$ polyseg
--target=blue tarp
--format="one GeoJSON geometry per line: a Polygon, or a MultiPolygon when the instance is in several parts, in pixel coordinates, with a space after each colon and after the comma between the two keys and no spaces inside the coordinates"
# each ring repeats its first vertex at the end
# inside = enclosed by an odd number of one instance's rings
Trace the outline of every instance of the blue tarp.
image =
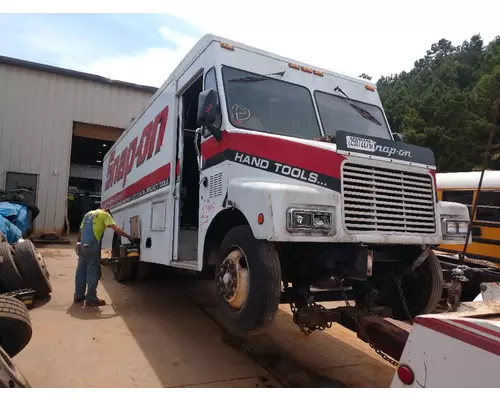
{"type": "Polygon", "coordinates": [[[12,244],[18,241],[22,236],[22,231],[8,220],[2,216],[0,214],[0,231],[2,232],[9,243],[12,244]]]}
{"type": "Polygon", "coordinates": [[[9,243],[15,243],[30,227],[30,222],[28,219],[28,206],[21,204],[6,202],[0,202],[0,230],[4,235],[9,243]]]}

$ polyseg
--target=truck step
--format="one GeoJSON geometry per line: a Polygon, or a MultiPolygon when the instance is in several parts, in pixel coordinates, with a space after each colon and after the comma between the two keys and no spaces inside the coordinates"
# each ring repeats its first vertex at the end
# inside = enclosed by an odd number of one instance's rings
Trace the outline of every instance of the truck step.
{"type": "Polygon", "coordinates": [[[173,267],[178,268],[190,270],[197,270],[198,264],[199,263],[195,260],[191,261],[172,261],[170,265],[173,267]]]}

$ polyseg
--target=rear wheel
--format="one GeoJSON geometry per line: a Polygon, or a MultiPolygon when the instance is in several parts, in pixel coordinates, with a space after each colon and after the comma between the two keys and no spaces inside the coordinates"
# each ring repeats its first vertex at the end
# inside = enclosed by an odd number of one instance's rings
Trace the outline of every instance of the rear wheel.
{"type": "Polygon", "coordinates": [[[243,335],[254,333],[270,324],[275,317],[279,304],[281,292],[281,272],[278,254],[273,244],[255,239],[249,226],[238,226],[229,231],[222,242],[217,259],[215,274],[216,296],[219,314],[222,323],[234,334],[243,335]]]}
{"type": "Polygon", "coordinates": [[[113,269],[114,279],[118,282],[124,282],[132,280],[132,264],[123,259],[120,255],[120,248],[121,240],[119,236],[115,233],[113,237],[111,257],[119,259],[111,264],[112,271],[113,269]]]}
{"type": "Polygon", "coordinates": [[[32,335],[32,328],[29,313],[27,307],[19,300],[10,296],[0,295],[0,345],[11,358],[17,355],[20,351],[24,349],[31,339],[32,335]]]}

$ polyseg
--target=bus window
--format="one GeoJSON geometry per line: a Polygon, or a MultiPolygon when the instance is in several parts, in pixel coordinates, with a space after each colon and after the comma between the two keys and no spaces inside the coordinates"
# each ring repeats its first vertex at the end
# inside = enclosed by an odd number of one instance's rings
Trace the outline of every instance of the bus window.
{"type": "Polygon", "coordinates": [[[480,192],[479,194],[477,210],[476,215],[476,220],[480,221],[500,223],[500,191],[487,191],[485,192],[480,192]]]}
{"type": "Polygon", "coordinates": [[[448,191],[443,191],[442,196],[442,200],[445,201],[454,202],[466,205],[469,210],[469,216],[472,210],[473,196],[474,191],[466,191],[450,190],[446,190],[448,191]]]}

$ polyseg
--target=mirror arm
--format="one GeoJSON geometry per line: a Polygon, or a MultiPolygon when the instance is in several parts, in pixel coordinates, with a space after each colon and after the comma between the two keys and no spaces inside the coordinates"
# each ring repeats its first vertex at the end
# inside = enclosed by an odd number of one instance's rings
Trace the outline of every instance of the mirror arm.
{"type": "Polygon", "coordinates": [[[218,141],[216,142],[220,142],[222,139],[222,131],[213,125],[209,124],[208,124],[205,126],[215,138],[218,141]]]}

